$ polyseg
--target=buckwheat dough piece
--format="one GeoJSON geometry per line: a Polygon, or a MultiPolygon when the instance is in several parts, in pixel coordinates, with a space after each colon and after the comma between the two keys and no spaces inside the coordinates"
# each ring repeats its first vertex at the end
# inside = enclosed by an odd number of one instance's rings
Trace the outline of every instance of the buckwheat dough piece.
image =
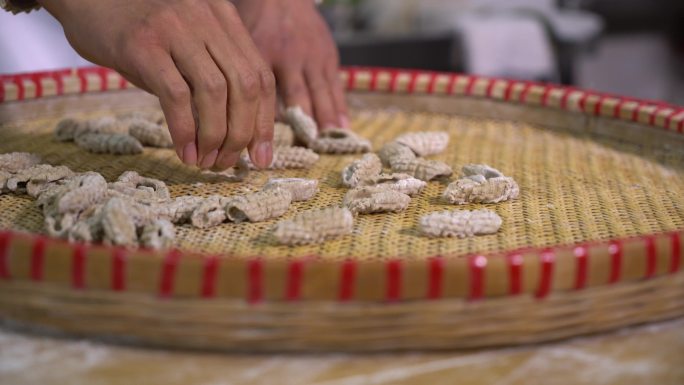
{"type": "Polygon", "coordinates": [[[142,153],[143,147],[139,141],[133,137],[127,134],[113,133],[87,133],[77,136],[75,139],[75,143],[80,147],[88,151],[95,153],[106,153],[120,155],[129,155],[142,153]]]}
{"type": "Polygon", "coordinates": [[[160,124],[152,122],[148,120],[138,118],[128,120],[129,129],[128,133],[139,141],[142,145],[161,148],[170,148],[173,144],[172,138],[168,129],[160,124]]]}
{"type": "Polygon", "coordinates": [[[64,166],[56,166],[50,171],[40,175],[36,175],[26,182],[25,189],[27,194],[32,197],[36,198],[52,186],[76,175],[68,168],[64,166]]]}
{"type": "Polygon", "coordinates": [[[367,214],[389,212],[397,212],[405,210],[408,206],[411,200],[409,196],[400,192],[390,190],[376,187],[359,187],[349,191],[344,198],[343,204],[354,214],[367,214]]]}
{"type": "Polygon", "coordinates": [[[43,192],[38,198],[36,202],[37,206],[42,208],[45,216],[54,216],[58,214],[73,213],[79,213],[107,198],[107,182],[100,174],[93,172],[88,172],[71,177],[63,184],[55,186],[43,192]]]}
{"type": "Polygon", "coordinates": [[[372,147],[370,141],[361,137],[349,129],[335,128],[320,131],[318,138],[311,142],[309,147],[318,153],[329,154],[344,154],[363,153],[371,151],[372,147]]]}
{"type": "Polygon", "coordinates": [[[196,208],[204,201],[204,198],[196,196],[182,196],[177,197],[167,204],[153,205],[151,207],[151,211],[160,218],[167,219],[175,224],[183,224],[191,221],[191,217],[196,208]]]}
{"type": "Polygon", "coordinates": [[[382,164],[380,159],[376,154],[368,153],[361,158],[354,161],[343,169],[342,174],[342,181],[345,186],[354,188],[359,185],[363,180],[370,179],[378,175],[382,170],[382,164]]]}
{"type": "MultiPolygon", "coordinates": [[[[84,242],[91,243],[102,239],[102,222],[99,220],[95,220],[92,218],[87,218],[89,219],[80,220],[68,229],[66,237],[70,242],[84,242]]],[[[65,235],[52,235],[48,229],[48,234],[61,238],[65,238],[65,235]]],[[[46,228],[50,228],[46,221],[46,228]]],[[[52,219],[48,217],[45,220],[52,219]]]]}
{"type": "MultiPolygon", "coordinates": [[[[267,168],[270,170],[291,169],[307,169],[312,167],[319,159],[319,155],[309,149],[301,147],[276,147],[273,151],[273,157],[271,165],[267,168]]],[[[243,156],[243,160],[249,165],[249,168],[254,169],[256,168],[247,156],[243,156]]]]}
{"type": "Polygon", "coordinates": [[[328,240],[346,235],[352,232],[354,221],[353,215],[349,209],[337,207],[330,207],[328,208],[304,211],[298,214],[291,219],[281,221],[275,226],[273,234],[278,243],[285,245],[299,245],[321,243],[328,240]]]}
{"type": "Polygon", "coordinates": [[[395,139],[395,141],[408,147],[418,156],[424,157],[441,153],[445,150],[449,142],[449,135],[447,132],[439,131],[426,131],[422,132],[415,132],[403,134],[395,139]]]}
{"type": "Polygon", "coordinates": [[[475,175],[456,180],[447,186],[443,194],[444,201],[453,204],[482,203],[496,203],[519,197],[519,188],[516,182],[510,177],[496,177],[487,179],[480,175],[475,175]]]}
{"type": "Polygon", "coordinates": [[[498,170],[492,167],[485,164],[467,164],[462,167],[462,172],[464,176],[468,176],[481,175],[488,179],[496,177],[503,177],[504,175],[498,170]]]}
{"type": "Polygon", "coordinates": [[[49,236],[60,238],[65,238],[70,231],[77,222],[78,214],[67,213],[62,215],[48,216],[44,217],[44,225],[46,232],[49,236]]]}
{"type": "Polygon", "coordinates": [[[244,180],[249,174],[250,168],[256,168],[251,162],[248,157],[240,157],[237,162],[235,166],[223,171],[217,171],[205,170],[201,171],[201,174],[215,180],[223,182],[240,182],[244,180]]]}
{"type": "Polygon", "coordinates": [[[270,178],[261,190],[267,191],[274,189],[283,189],[289,191],[292,197],[292,202],[301,201],[307,201],[313,198],[318,191],[318,181],[314,179],[296,178],[270,178]]]}
{"type": "Polygon", "coordinates": [[[10,192],[7,188],[7,182],[13,175],[14,174],[3,170],[0,170],[0,195],[1,195],[6,192],[10,192]]]}
{"type": "Polygon", "coordinates": [[[193,226],[202,229],[216,226],[222,223],[227,219],[225,207],[230,199],[219,195],[214,195],[204,199],[203,201],[196,206],[191,215],[190,221],[193,226]]]}
{"type": "Polygon", "coordinates": [[[110,198],[104,205],[102,209],[102,225],[104,232],[104,237],[103,241],[108,244],[123,246],[133,246],[137,245],[137,231],[135,222],[132,215],[132,209],[124,200],[117,198],[110,198]]]}
{"type": "Polygon", "coordinates": [[[502,224],[502,219],[495,212],[485,209],[472,211],[464,210],[446,211],[438,212],[426,215],[420,218],[419,225],[421,232],[426,235],[432,237],[455,237],[462,238],[477,235],[492,234],[497,232],[502,224]]]}
{"type": "Polygon", "coordinates": [[[73,176],[73,172],[68,167],[62,166],[54,166],[47,164],[39,164],[20,170],[7,179],[6,184],[6,188],[10,191],[17,193],[26,193],[31,182],[35,181],[31,187],[31,196],[36,196],[42,188],[38,184],[53,182],[73,176]]]}
{"type": "Polygon", "coordinates": [[[318,127],[314,119],[303,111],[301,107],[296,106],[286,108],[284,114],[285,120],[289,123],[293,130],[295,136],[300,142],[309,147],[314,140],[318,137],[318,127]]]}
{"type": "Polygon", "coordinates": [[[416,159],[415,153],[407,146],[397,142],[393,141],[388,143],[387,143],[378,151],[378,155],[382,162],[385,167],[390,167],[391,169],[393,163],[398,162],[407,162],[416,159]]]}
{"type": "Polygon", "coordinates": [[[170,200],[170,193],[166,184],[160,180],[141,176],[136,171],[127,171],[120,175],[117,181],[109,184],[109,188],[136,199],[147,200],[170,200]]]}
{"type": "Polygon", "coordinates": [[[160,219],[161,220],[156,220],[149,224],[144,226],[139,239],[141,246],[148,248],[157,250],[162,249],[167,249],[173,246],[176,234],[174,225],[170,222],[166,220],[160,219]]]}
{"type": "Polygon", "coordinates": [[[80,129],[75,132],[74,140],[80,136],[88,134],[119,134],[124,135],[128,134],[129,128],[126,122],[107,115],[106,117],[97,118],[84,121],[84,124],[76,126],[80,129]]]}
{"type": "Polygon", "coordinates": [[[8,153],[0,154],[0,171],[4,171],[10,173],[16,173],[20,171],[37,165],[41,163],[41,159],[40,156],[31,153],[21,152],[14,152],[8,153]]]}
{"type": "Polygon", "coordinates": [[[418,179],[425,181],[429,181],[441,177],[446,177],[451,175],[453,171],[448,165],[442,162],[434,160],[429,160],[421,158],[409,159],[399,159],[393,158],[391,170],[397,173],[403,173],[408,174],[418,179]]]}
{"type": "Polygon", "coordinates": [[[448,202],[454,204],[479,203],[496,203],[512,199],[516,199],[519,195],[519,187],[513,179],[505,176],[498,170],[487,165],[479,164],[469,164],[462,167],[463,177],[451,183],[445,190],[443,194],[443,199],[448,202]]]}
{"type": "Polygon", "coordinates": [[[282,189],[270,189],[272,190],[262,191],[245,195],[230,198],[225,206],[226,217],[232,222],[239,223],[246,221],[255,222],[264,221],[282,216],[288,209],[292,201],[292,196],[289,191],[282,189]]]}
{"type": "Polygon", "coordinates": [[[289,147],[294,145],[295,140],[294,133],[292,127],[288,124],[280,122],[275,122],[274,129],[273,147],[289,147]]]}
{"type": "Polygon", "coordinates": [[[69,141],[73,141],[76,136],[76,134],[85,131],[85,123],[77,120],[73,118],[64,118],[58,122],[55,128],[54,135],[55,139],[62,142],[69,141]]]}
{"type": "Polygon", "coordinates": [[[390,174],[382,173],[360,181],[359,186],[371,186],[399,192],[411,196],[417,195],[426,187],[427,183],[410,175],[401,173],[392,173],[390,174]]]}

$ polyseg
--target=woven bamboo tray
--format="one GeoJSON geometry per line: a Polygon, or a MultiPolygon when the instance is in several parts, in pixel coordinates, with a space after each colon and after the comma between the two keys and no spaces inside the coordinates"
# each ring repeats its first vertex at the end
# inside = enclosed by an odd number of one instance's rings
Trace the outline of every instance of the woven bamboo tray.
{"type": "MultiPolygon", "coordinates": [[[[354,130],[372,139],[376,148],[404,131],[447,130],[452,135],[449,150],[438,158],[457,168],[466,163],[487,163],[514,177],[522,187],[520,199],[491,206],[503,219],[502,231],[492,236],[439,240],[421,237],[415,226],[421,214],[452,208],[438,200],[445,184],[435,182],[403,213],[359,217],[353,235],[321,245],[290,248],[275,245],[267,233],[274,222],[221,226],[206,230],[180,229],[177,249],[159,252],[67,243],[42,236],[42,215],[28,197],[0,195],[0,317],[13,325],[159,346],[223,350],[274,351],[426,349],[461,349],[547,341],[684,315],[684,274],[681,269],[684,218],[684,109],[655,102],[640,101],[557,86],[443,73],[356,68],[341,71],[350,93],[354,130]]],[[[243,183],[212,183],[177,161],[172,150],[148,150],[137,156],[90,155],[73,145],[52,142],[51,129],[65,115],[88,117],[133,110],[158,109],[156,99],[134,88],[114,72],[99,67],[71,70],[0,77],[0,152],[25,151],[40,153],[49,163],[66,165],[77,171],[95,170],[111,180],[127,169],[168,181],[172,194],[227,195],[257,189],[276,172],[254,172],[243,183]]],[[[339,170],[355,156],[324,156],[313,170],[279,172],[288,176],[307,176],[321,179],[321,191],[314,201],[297,203],[293,211],[339,203],[345,191],[339,183],[339,170]]]]}

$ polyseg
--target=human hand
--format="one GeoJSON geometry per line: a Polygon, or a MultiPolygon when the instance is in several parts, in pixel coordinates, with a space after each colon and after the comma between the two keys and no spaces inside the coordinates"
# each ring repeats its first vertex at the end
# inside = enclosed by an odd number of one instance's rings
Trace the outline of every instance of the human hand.
{"type": "Polygon", "coordinates": [[[257,166],[268,167],[272,157],[272,140],[276,93],[273,73],[261,57],[238,13],[230,2],[222,0],[97,0],[40,0],[41,5],[60,21],[71,45],[85,58],[98,64],[113,68],[134,84],[158,96],[178,155],[186,164],[209,168],[225,169],[237,163],[242,150],[247,147],[252,160],[257,166]]]}
{"type": "Polygon", "coordinates": [[[320,127],[348,127],[347,107],[343,89],[338,76],[339,58],[337,49],[327,26],[315,7],[313,0],[234,0],[241,17],[265,60],[270,64],[276,76],[278,90],[286,106],[301,106],[306,113],[314,116],[320,127]]]}

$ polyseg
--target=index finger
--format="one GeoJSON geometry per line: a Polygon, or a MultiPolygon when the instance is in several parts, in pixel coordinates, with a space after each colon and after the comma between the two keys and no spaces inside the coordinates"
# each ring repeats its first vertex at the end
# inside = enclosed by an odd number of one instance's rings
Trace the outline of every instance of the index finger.
{"type": "Polygon", "coordinates": [[[196,130],[196,124],[192,113],[190,88],[183,78],[172,59],[169,53],[161,49],[152,48],[145,51],[145,59],[135,67],[139,73],[139,77],[152,92],[160,99],[160,103],[168,124],[169,130],[178,156],[185,164],[193,166],[197,164],[196,130]]]}

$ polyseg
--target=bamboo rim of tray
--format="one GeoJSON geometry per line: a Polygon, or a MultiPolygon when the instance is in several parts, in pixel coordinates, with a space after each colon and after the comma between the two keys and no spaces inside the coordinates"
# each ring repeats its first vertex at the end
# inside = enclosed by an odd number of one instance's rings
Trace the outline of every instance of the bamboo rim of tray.
{"type": "MultiPolygon", "coordinates": [[[[361,261],[351,258],[335,262],[308,255],[284,260],[259,258],[225,258],[178,250],[156,252],[69,243],[39,235],[8,230],[0,231],[0,313],[3,317],[83,335],[128,336],[155,345],[227,349],[262,350],[340,349],[354,350],[466,348],[543,341],[684,315],[684,294],[681,241],[682,230],[586,243],[461,256],[436,256],[422,260],[361,261]],[[206,322],[190,320],[207,315],[206,322]],[[156,323],[151,327],[143,327],[144,322],[156,323]]],[[[684,123],[684,109],[662,103],[636,100],[553,85],[434,72],[349,67],[340,73],[349,91],[400,98],[410,94],[427,99],[422,107],[429,109],[434,97],[467,100],[499,107],[505,117],[523,118],[518,109],[525,109],[525,119],[542,120],[539,110],[574,119],[601,119],[611,124],[605,135],[639,137],[648,131],[681,139],[684,123]]],[[[114,71],[97,67],[39,73],[0,76],[0,103],[11,105],[42,98],[105,92],[120,92],[133,87],[114,71]]]]}

